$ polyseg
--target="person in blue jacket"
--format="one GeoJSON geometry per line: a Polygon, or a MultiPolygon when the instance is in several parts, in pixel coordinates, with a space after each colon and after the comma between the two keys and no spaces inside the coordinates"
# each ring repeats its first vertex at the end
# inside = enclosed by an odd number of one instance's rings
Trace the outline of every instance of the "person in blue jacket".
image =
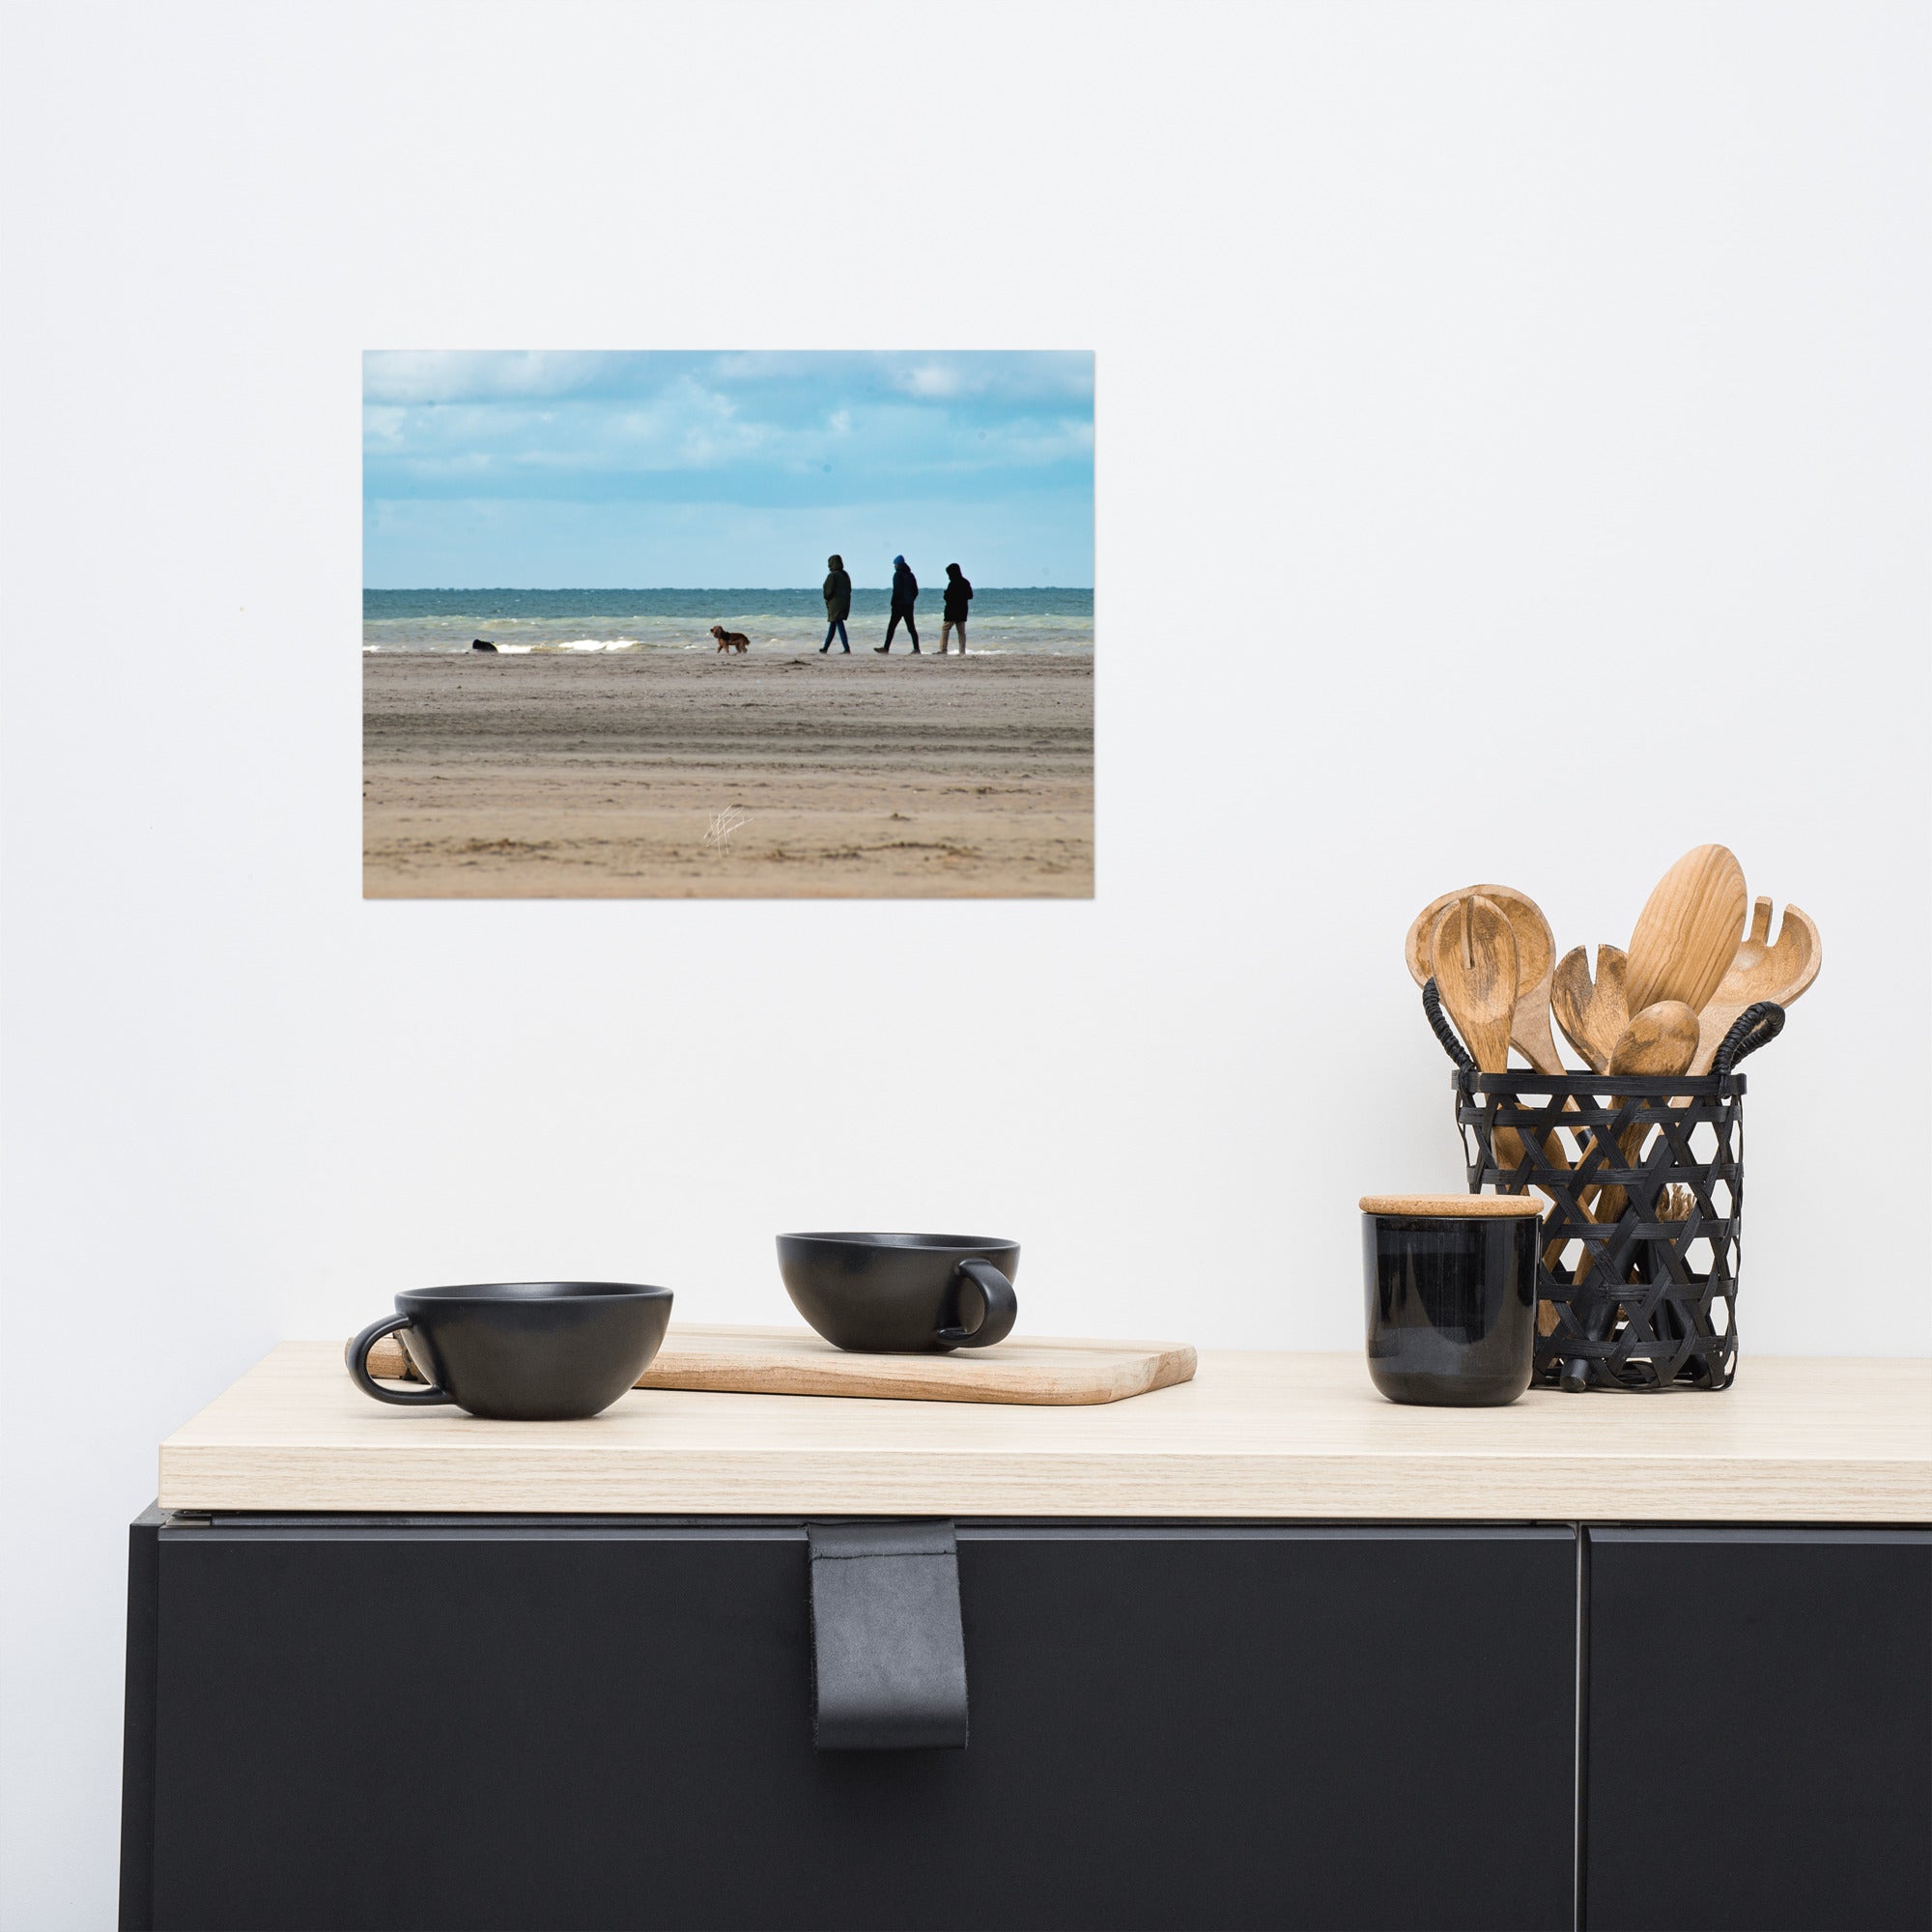
{"type": "Polygon", "coordinates": [[[895,557],[895,567],[891,597],[891,612],[886,639],[882,645],[874,648],[877,653],[889,653],[897,627],[901,620],[905,623],[913,654],[920,654],[921,649],[914,618],[914,609],[919,593],[918,582],[902,554],[895,557]]]}

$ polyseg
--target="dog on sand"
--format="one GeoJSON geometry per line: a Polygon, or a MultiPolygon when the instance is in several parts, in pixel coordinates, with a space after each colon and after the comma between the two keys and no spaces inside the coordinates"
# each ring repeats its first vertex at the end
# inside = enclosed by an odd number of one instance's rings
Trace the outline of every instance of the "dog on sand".
{"type": "Polygon", "coordinates": [[[725,631],[722,626],[713,624],[711,634],[718,639],[717,651],[722,654],[734,649],[741,654],[746,654],[749,646],[749,637],[745,634],[725,631]]]}

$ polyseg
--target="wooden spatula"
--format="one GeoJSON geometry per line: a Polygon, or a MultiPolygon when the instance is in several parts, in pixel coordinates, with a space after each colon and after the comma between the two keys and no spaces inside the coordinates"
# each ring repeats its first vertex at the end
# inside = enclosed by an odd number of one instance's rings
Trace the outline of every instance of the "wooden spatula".
{"type": "Polygon", "coordinates": [[[1747,1008],[1764,999],[1787,1007],[1812,984],[1822,962],[1822,946],[1816,925],[1803,911],[1787,902],[1776,943],[1770,941],[1772,899],[1763,895],[1755,899],[1749,930],[1736,948],[1729,969],[1700,1014],[1700,1042],[1690,1071],[1699,1075],[1709,1072],[1726,1033],[1747,1008]]]}
{"type": "Polygon", "coordinates": [[[1675,863],[1653,891],[1639,916],[1629,949],[1626,979],[1628,1006],[1634,1015],[1659,1003],[1682,1002],[1697,1014],[1709,1003],[1733,962],[1744,929],[1748,900],[1743,870],[1734,856],[1720,844],[1698,846],[1675,863]]]}

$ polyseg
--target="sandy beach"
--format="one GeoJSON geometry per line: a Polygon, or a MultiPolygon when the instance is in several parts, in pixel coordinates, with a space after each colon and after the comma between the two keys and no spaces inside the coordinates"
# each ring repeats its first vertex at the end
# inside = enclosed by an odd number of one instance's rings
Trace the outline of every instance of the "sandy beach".
{"type": "Polygon", "coordinates": [[[369,655],[364,658],[364,895],[369,897],[1084,897],[1093,895],[1093,659],[1064,656],[881,656],[855,648],[854,656],[754,654],[742,658],[654,651],[607,655],[369,655]]]}

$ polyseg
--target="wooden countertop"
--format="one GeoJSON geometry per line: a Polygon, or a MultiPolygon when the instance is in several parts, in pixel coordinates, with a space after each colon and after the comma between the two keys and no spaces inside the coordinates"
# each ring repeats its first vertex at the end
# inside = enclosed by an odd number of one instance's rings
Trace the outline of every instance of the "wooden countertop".
{"type": "Polygon", "coordinates": [[[1396,1406],[1375,1393],[1360,1356],[1204,1351],[1194,1381],[1104,1406],[1048,1407],[636,1390],[592,1421],[543,1424],[486,1422],[449,1408],[412,1411],[375,1404],[352,1386],[335,1342],[283,1343],[160,1447],[159,1503],[192,1510],[1635,1520],[1932,1521],[1932,1361],[1746,1358],[1731,1391],[1644,1397],[1533,1390],[1510,1407],[1463,1410],[1396,1406]]]}

